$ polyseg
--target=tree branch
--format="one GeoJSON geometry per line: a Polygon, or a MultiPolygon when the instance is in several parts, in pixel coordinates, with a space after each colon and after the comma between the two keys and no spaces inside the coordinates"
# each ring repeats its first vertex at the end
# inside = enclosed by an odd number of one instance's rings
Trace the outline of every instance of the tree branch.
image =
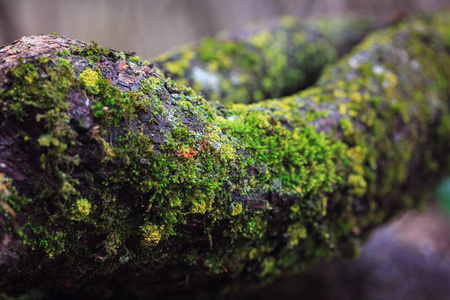
{"type": "Polygon", "coordinates": [[[315,82],[324,66],[329,63],[336,61],[339,56],[348,52],[350,48],[362,40],[365,35],[381,25],[363,18],[347,17],[349,18],[315,19],[300,23],[288,16],[278,20],[274,20],[250,27],[238,33],[223,33],[217,38],[208,38],[193,46],[185,46],[171,53],[162,55],[156,59],[156,66],[164,72],[165,76],[173,79],[179,84],[192,86],[196,91],[202,92],[207,99],[224,103],[249,103],[256,102],[266,99],[288,95],[298,91],[315,82]]]}
{"type": "Polygon", "coordinates": [[[154,295],[167,290],[209,286],[213,291],[228,284],[228,289],[305,268],[312,263],[341,254],[352,257],[357,255],[359,242],[371,227],[382,223],[403,209],[418,206],[434,178],[446,169],[449,146],[450,117],[449,110],[450,48],[448,15],[441,14],[416,20],[371,35],[350,54],[325,72],[316,86],[293,96],[252,104],[211,104],[190,88],[178,85],[167,79],[156,69],[141,63],[131,53],[117,52],[60,37],[28,37],[0,50],[0,112],[0,273],[0,291],[15,294],[37,286],[52,291],[86,289],[93,294],[111,286],[133,295],[154,295]]]}

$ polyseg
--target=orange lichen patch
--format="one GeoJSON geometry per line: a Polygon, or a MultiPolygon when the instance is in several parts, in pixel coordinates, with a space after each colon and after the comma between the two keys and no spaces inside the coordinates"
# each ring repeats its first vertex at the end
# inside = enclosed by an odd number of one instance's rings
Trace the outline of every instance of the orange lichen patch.
{"type": "Polygon", "coordinates": [[[184,157],[188,159],[190,159],[198,153],[198,152],[193,149],[193,146],[191,146],[187,152],[181,152],[179,155],[184,157]]]}
{"type": "Polygon", "coordinates": [[[207,137],[206,139],[201,141],[200,146],[198,151],[194,150],[195,146],[191,146],[188,151],[180,151],[179,155],[184,157],[188,159],[190,159],[201,151],[205,150],[208,146],[209,140],[207,137]]]}
{"type": "Polygon", "coordinates": [[[5,174],[4,173],[0,173],[0,209],[6,210],[11,216],[15,217],[15,213],[13,209],[8,205],[5,200],[10,194],[9,187],[11,183],[11,181],[4,178],[5,174]]]}

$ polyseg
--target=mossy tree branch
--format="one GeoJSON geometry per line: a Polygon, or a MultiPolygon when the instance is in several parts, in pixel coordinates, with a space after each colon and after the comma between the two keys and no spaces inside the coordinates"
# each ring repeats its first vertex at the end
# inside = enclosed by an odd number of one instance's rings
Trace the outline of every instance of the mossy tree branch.
{"type": "Polygon", "coordinates": [[[324,66],[329,63],[335,62],[339,56],[348,52],[350,48],[362,40],[367,33],[382,25],[365,19],[348,16],[344,18],[314,19],[304,22],[299,22],[290,17],[286,17],[250,27],[237,33],[222,33],[216,38],[208,38],[193,46],[186,46],[167,54],[162,55],[156,59],[156,66],[163,71],[164,75],[174,80],[179,84],[192,86],[197,92],[202,92],[206,99],[223,103],[252,103],[266,99],[288,95],[298,91],[315,82],[324,66]]]}
{"type": "Polygon", "coordinates": [[[286,272],[297,270],[340,253],[351,257],[357,255],[359,242],[368,229],[383,222],[402,209],[417,206],[433,178],[446,169],[450,126],[449,102],[450,28],[448,15],[443,14],[417,20],[371,35],[349,55],[326,71],[316,86],[289,97],[252,104],[212,104],[190,88],[178,85],[150,65],[140,63],[130,53],[118,52],[55,36],[25,38],[1,50],[0,81],[1,90],[0,139],[0,270],[3,275],[0,290],[9,293],[20,292],[35,286],[52,289],[89,288],[93,291],[114,285],[131,292],[156,294],[155,288],[179,286],[180,279],[187,285],[188,278],[199,286],[211,283],[238,283],[235,278],[264,280],[286,272]]]}

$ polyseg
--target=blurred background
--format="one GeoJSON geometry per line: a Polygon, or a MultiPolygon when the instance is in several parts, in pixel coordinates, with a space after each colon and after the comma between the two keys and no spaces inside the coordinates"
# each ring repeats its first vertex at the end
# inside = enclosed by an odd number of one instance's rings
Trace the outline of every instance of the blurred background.
{"type": "MultiPolygon", "coordinates": [[[[431,200],[426,212],[410,211],[392,222],[373,231],[369,239],[363,244],[360,258],[354,261],[342,259],[337,259],[330,263],[323,263],[315,266],[298,275],[281,278],[267,286],[252,292],[242,297],[237,297],[232,300],[301,299],[316,300],[450,300],[450,221],[448,212],[431,200]]],[[[446,195],[450,195],[450,190],[446,190],[446,195]]]]}
{"type": "Polygon", "coordinates": [[[196,41],[202,37],[211,35],[222,30],[236,30],[248,23],[287,14],[303,18],[319,15],[337,15],[350,12],[373,17],[382,20],[388,20],[424,11],[434,11],[450,6],[450,0],[0,0],[0,45],[5,45],[25,35],[36,35],[54,33],[89,42],[94,40],[103,46],[118,50],[132,50],[145,59],[151,59],[175,46],[196,41]]]}
{"type": "MultiPolygon", "coordinates": [[[[151,59],[175,46],[193,42],[222,30],[238,30],[246,24],[287,14],[295,16],[301,19],[321,15],[362,14],[384,22],[401,19],[405,16],[450,8],[450,0],[156,0],[0,0],[0,45],[5,45],[23,36],[55,33],[84,41],[94,40],[101,45],[114,49],[134,51],[144,59],[151,59]]],[[[410,212],[390,224],[376,230],[364,245],[361,258],[356,261],[339,260],[318,266],[298,276],[283,278],[268,286],[237,299],[340,299],[376,300],[380,299],[405,300],[450,300],[450,178],[441,183],[436,191],[436,201],[431,201],[425,213],[410,212]]]]}

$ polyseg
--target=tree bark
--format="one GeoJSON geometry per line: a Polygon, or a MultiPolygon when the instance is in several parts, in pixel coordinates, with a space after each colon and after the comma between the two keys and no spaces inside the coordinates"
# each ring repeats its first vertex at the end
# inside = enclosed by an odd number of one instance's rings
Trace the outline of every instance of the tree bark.
{"type": "Polygon", "coordinates": [[[447,168],[450,126],[449,99],[450,61],[449,14],[437,14],[372,34],[350,54],[325,72],[316,86],[291,96],[250,105],[210,103],[191,88],[178,85],[150,65],[141,63],[130,53],[118,52],[57,36],[26,37],[0,50],[0,242],[0,291],[12,295],[37,287],[59,295],[87,290],[90,295],[114,292],[120,296],[147,297],[170,291],[228,291],[268,280],[338,255],[357,256],[360,242],[372,227],[381,224],[404,209],[421,205],[433,180],[447,168]]]}

